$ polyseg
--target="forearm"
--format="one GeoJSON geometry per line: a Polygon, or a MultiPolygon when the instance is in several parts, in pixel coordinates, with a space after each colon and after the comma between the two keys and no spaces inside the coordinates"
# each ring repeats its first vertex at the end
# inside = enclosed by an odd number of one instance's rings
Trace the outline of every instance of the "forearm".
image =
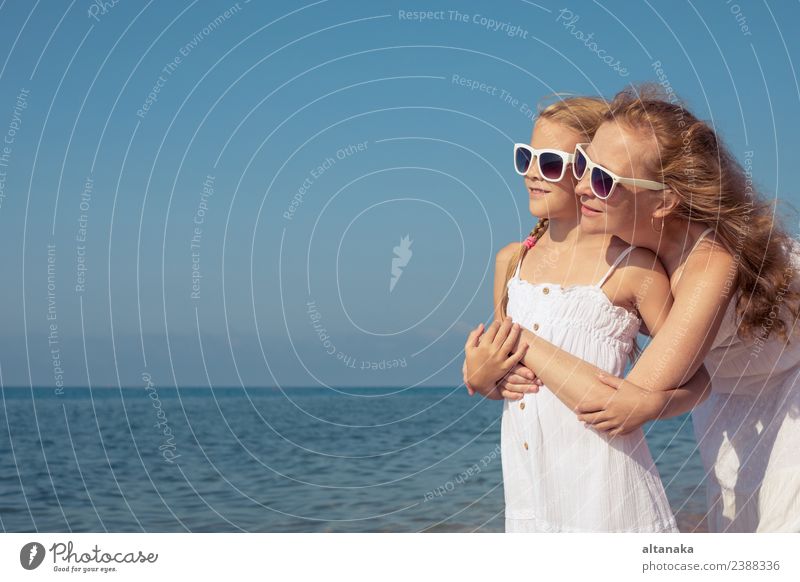
{"type": "Polygon", "coordinates": [[[524,365],[534,372],[554,395],[574,411],[579,403],[588,398],[607,398],[614,394],[616,390],[599,381],[597,375],[601,369],[561,349],[524,328],[520,340],[528,344],[528,348],[523,360],[524,365]]]}
{"type": "MultiPolygon", "coordinates": [[[[598,379],[598,372],[606,373],[599,368],[565,351],[527,330],[523,330],[521,340],[528,343],[529,347],[523,361],[524,365],[532,370],[554,394],[572,410],[577,410],[581,404],[602,402],[615,395],[618,390],[626,390],[624,383],[620,388],[611,387],[598,379]]],[[[617,406],[638,408],[645,411],[641,424],[650,420],[670,418],[688,412],[707,397],[710,390],[710,378],[705,368],[701,367],[689,382],[679,387],[670,387],[663,389],[642,389],[634,393],[627,391],[626,398],[618,399],[617,406]]],[[[588,404],[591,409],[593,404],[588,404]]]]}
{"type": "Polygon", "coordinates": [[[660,391],[659,408],[653,411],[652,419],[665,419],[680,415],[690,411],[709,396],[711,388],[711,379],[705,368],[701,367],[689,382],[680,387],[660,391]]]}

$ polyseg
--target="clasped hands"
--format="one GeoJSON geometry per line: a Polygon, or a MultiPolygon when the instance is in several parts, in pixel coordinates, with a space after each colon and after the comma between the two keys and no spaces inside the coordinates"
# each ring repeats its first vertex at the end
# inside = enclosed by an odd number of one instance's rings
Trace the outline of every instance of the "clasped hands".
{"type": "MultiPolygon", "coordinates": [[[[529,346],[525,341],[521,341],[522,328],[508,317],[501,322],[496,320],[484,331],[483,322],[470,332],[465,347],[465,359],[463,367],[463,379],[470,396],[478,393],[489,399],[500,400],[505,399],[517,401],[523,398],[525,394],[538,392],[543,383],[522,361],[529,346]]],[[[613,436],[630,433],[652,418],[660,405],[660,393],[650,391],[628,381],[599,371],[593,386],[581,397],[580,401],[574,408],[578,420],[585,425],[613,436]]]]}

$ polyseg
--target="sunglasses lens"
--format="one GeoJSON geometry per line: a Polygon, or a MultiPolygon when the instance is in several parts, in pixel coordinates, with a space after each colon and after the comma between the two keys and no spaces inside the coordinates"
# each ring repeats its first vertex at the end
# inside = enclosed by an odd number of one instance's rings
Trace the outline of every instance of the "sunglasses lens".
{"type": "Polygon", "coordinates": [[[581,179],[582,178],[587,166],[586,158],[580,150],[576,150],[575,155],[573,166],[574,174],[577,179],[581,179]]]}
{"type": "Polygon", "coordinates": [[[614,178],[601,169],[597,167],[594,167],[591,176],[591,187],[596,196],[601,198],[605,198],[609,196],[614,183],[614,178]]]}
{"type": "Polygon", "coordinates": [[[542,177],[548,180],[558,180],[562,175],[564,164],[563,158],[558,154],[550,152],[545,152],[540,155],[539,160],[539,167],[542,174],[542,177]]]}
{"type": "Polygon", "coordinates": [[[530,166],[532,157],[530,150],[520,147],[515,148],[515,153],[514,158],[516,171],[521,174],[526,174],[530,166]]]}

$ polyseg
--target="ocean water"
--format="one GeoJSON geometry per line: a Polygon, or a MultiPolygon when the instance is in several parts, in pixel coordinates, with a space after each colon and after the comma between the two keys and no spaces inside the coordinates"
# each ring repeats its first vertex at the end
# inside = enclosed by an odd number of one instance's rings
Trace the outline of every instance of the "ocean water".
{"type": "MultiPolygon", "coordinates": [[[[66,388],[60,396],[51,388],[5,388],[0,397],[0,524],[2,531],[89,532],[257,531],[262,532],[373,532],[503,531],[503,486],[499,444],[502,403],[468,396],[462,388],[368,389],[155,389],[66,388]]],[[[702,520],[705,505],[702,467],[696,449],[688,415],[646,425],[647,439],[682,531],[704,531],[702,520]]]]}

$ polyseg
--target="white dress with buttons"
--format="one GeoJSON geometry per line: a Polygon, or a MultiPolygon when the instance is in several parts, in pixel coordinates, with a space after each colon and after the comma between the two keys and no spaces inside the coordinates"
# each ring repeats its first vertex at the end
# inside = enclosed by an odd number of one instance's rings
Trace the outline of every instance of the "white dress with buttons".
{"type": "MultiPolygon", "coordinates": [[[[519,401],[504,400],[501,433],[501,444],[505,502],[505,524],[507,532],[677,532],[677,527],[660,478],[641,429],[625,435],[612,437],[584,426],[573,412],[544,385],[538,393],[526,395],[519,401]]],[[[603,284],[633,248],[629,247],[617,259],[598,284],[566,287],[548,283],[532,284],[519,278],[520,264],[508,284],[508,314],[513,320],[558,347],[616,376],[622,376],[641,323],[636,315],[621,307],[613,305],[602,289],[603,284]]]]}

